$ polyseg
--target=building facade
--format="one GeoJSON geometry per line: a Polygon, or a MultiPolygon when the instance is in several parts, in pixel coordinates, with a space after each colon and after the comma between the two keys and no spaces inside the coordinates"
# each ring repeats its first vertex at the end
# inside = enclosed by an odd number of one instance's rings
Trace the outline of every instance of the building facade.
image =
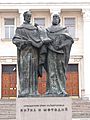
{"type": "MultiPolygon", "coordinates": [[[[67,81],[66,85],[67,91],[71,96],[80,97],[85,97],[90,98],[90,88],[89,86],[90,82],[89,78],[90,78],[89,74],[90,64],[90,56],[89,51],[90,47],[89,42],[89,36],[90,16],[90,2],[88,1],[79,1],[81,0],[71,1],[67,2],[67,1],[64,2],[61,0],[61,2],[57,1],[52,2],[48,1],[44,2],[38,2],[40,1],[35,2],[31,0],[30,2],[26,1],[27,2],[17,2],[19,1],[13,2],[8,0],[8,2],[0,2],[0,98],[12,98],[16,97],[17,91],[18,78],[17,71],[17,50],[16,46],[12,43],[12,38],[15,32],[16,27],[21,25],[23,21],[23,13],[28,10],[32,10],[32,24],[37,23],[42,26],[47,27],[51,25],[52,16],[54,13],[58,13],[60,15],[61,19],[61,23],[62,25],[67,27],[70,33],[74,40],[74,43],[71,50],[70,58],[67,73],[67,81]]],[[[39,85],[38,89],[41,94],[45,92],[45,76],[42,76],[44,77],[38,81],[39,85]]]]}

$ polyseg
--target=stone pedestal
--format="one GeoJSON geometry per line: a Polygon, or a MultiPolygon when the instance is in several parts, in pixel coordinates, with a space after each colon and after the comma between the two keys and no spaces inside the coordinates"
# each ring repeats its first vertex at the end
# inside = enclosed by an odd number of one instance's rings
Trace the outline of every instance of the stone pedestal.
{"type": "Polygon", "coordinates": [[[71,98],[67,97],[34,97],[30,98],[17,98],[16,103],[16,120],[72,120],[72,102],[71,98]]]}

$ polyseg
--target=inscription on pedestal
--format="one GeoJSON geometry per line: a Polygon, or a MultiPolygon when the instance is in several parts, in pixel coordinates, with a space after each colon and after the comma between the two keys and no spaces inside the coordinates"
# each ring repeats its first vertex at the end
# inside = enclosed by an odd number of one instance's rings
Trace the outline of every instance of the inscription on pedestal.
{"type": "Polygon", "coordinates": [[[72,105],[71,107],[72,102],[70,98],[64,98],[66,97],[62,98],[57,97],[51,98],[51,97],[49,98],[45,97],[43,98],[22,98],[24,99],[20,98],[17,98],[16,103],[17,110],[16,114],[17,112],[16,116],[17,120],[72,120],[72,105]]]}

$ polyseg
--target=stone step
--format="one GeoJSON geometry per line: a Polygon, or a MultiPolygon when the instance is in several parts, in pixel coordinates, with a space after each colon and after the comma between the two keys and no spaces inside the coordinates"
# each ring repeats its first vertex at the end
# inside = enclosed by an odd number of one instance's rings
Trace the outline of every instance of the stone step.
{"type": "Polygon", "coordinates": [[[88,100],[76,99],[71,100],[73,101],[72,104],[72,117],[75,118],[90,118],[90,101],[88,100]]]}
{"type": "Polygon", "coordinates": [[[16,100],[5,99],[1,99],[0,102],[0,120],[16,120],[16,100]]]}

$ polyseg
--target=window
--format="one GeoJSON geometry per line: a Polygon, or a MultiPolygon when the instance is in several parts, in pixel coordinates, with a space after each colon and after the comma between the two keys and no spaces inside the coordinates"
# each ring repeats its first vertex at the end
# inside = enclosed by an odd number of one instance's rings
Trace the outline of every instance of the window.
{"type": "Polygon", "coordinates": [[[65,18],[64,20],[64,24],[67,28],[72,37],[75,38],[75,18],[65,18]]]}
{"type": "Polygon", "coordinates": [[[34,18],[34,23],[36,23],[41,26],[45,26],[45,18],[34,18]]]}
{"type": "Polygon", "coordinates": [[[14,18],[5,18],[4,20],[5,32],[5,38],[7,39],[11,39],[13,37],[14,33],[14,18]]]}

